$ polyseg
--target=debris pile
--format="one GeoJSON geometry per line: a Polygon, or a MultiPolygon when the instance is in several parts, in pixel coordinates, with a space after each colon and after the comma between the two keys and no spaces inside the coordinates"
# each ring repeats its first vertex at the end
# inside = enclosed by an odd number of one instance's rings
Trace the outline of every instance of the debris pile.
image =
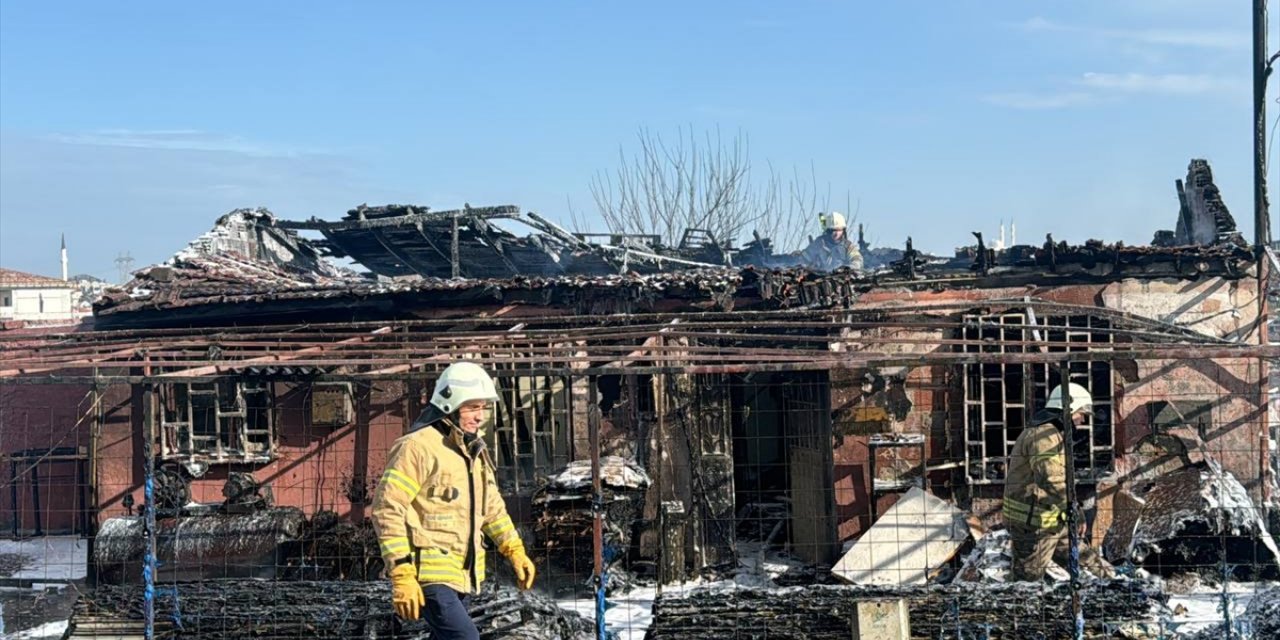
{"type": "MultiPolygon", "coordinates": [[[[546,549],[550,562],[561,572],[574,576],[590,571],[594,563],[591,461],[579,460],[570,463],[535,493],[533,503],[536,513],[535,530],[539,543],[537,547],[546,549]]],[[[603,456],[600,460],[600,473],[602,488],[602,508],[605,514],[603,539],[606,559],[615,562],[623,560],[631,549],[635,525],[642,519],[645,490],[650,484],[650,478],[638,464],[618,456],[603,456]]],[[[613,570],[614,578],[626,578],[613,570]]]]}
{"type": "MultiPolygon", "coordinates": [[[[1068,585],[1051,586],[1031,583],[1012,583],[976,589],[969,585],[923,587],[817,586],[782,589],[744,589],[704,588],[681,594],[664,594],[657,599],[648,639],[719,639],[729,637],[848,640],[851,636],[851,621],[859,602],[905,598],[908,602],[912,638],[988,637],[995,638],[1071,637],[1073,622],[1068,585]]],[[[1093,582],[1082,590],[1087,633],[1109,635],[1110,626],[1146,616],[1152,606],[1162,602],[1164,597],[1145,584],[1127,581],[1093,582]]]]}
{"type": "Polygon", "coordinates": [[[1251,623],[1253,632],[1257,638],[1280,638],[1280,586],[1274,586],[1254,596],[1247,607],[1245,615],[1246,620],[1251,623]]]}
{"type": "Polygon", "coordinates": [[[1243,614],[1232,620],[1229,626],[1222,623],[1215,624],[1190,636],[1187,640],[1248,640],[1268,638],[1280,638],[1280,587],[1273,586],[1252,596],[1243,614]]]}
{"type": "Polygon", "coordinates": [[[964,559],[955,579],[960,582],[1007,582],[1012,566],[1011,539],[1007,528],[990,532],[978,539],[973,549],[964,559]]]}
{"type": "Polygon", "coordinates": [[[286,562],[285,578],[306,580],[378,580],[383,572],[383,562],[375,532],[369,520],[356,524],[342,520],[336,512],[325,510],[316,513],[307,524],[299,542],[291,551],[286,562]]]}
{"type": "Polygon", "coordinates": [[[34,564],[35,559],[25,554],[5,553],[0,553],[0,578],[11,576],[34,564]]]}
{"type": "MultiPolygon", "coordinates": [[[[1000,529],[985,534],[978,538],[970,551],[964,557],[954,577],[954,581],[973,583],[1006,582],[1011,580],[1010,574],[1012,567],[1012,543],[1008,529],[1000,529]]],[[[1064,582],[1070,580],[1070,575],[1066,567],[1049,561],[1046,572],[1047,577],[1055,581],[1064,582]]],[[[1087,577],[1097,577],[1085,567],[1081,567],[1082,574],[1087,577]]]]}
{"type": "Polygon", "coordinates": [[[761,542],[765,548],[775,544],[784,542],[787,534],[786,528],[791,520],[789,499],[781,495],[777,500],[763,502],[750,502],[742,506],[738,511],[736,518],[737,523],[736,532],[738,542],[756,541],[761,542]]]}
{"type": "Polygon", "coordinates": [[[559,607],[555,602],[530,591],[521,592],[511,588],[502,588],[495,592],[486,592],[474,597],[467,607],[480,632],[481,637],[490,640],[589,640],[595,637],[593,623],[577,614],[559,607]]]}
{"type": "MultiPolygon", "coordinates": [[[[156,619],[169,629],[169,633],[157,633],[157,637],[197,637],[207,640],[228,640],[248,637],[279,639],[362,639],[369,638],[424,639],[429,637],[424,622],[402,624],[391,610],[389,586],[386,582],[325,581],[271,582],[216,580],[173,585],[156,589],[156,619]]],[[[562,610],[551,601],[530,592],[502,589],[479,594],[469,601],[470,614],[480,629],[482,639],[590,639],[592,624],[574,613],[562,610]]],[[[103,585],[84,594],[76,605],[69,637],[92,637],[88,631],[120,627],[143,620],[143,587],[103,585]]]]}
{"type": "Polygon", "coordinates": [[[1243,485],[1214,461],[1208,459],[1203,463],[1155,478],[1148,489],[1139,496],[1142,504],[1136,518],[1118,515],[1106,542],[1108,551],[1122,559],[1129,559],[1160,575],[1195,572],[1210,580],[1221,579],[1226,573],[1234,580],[1280,579],[1280,551],[1267,529],[1261,510],[1255,507],[1243,485]]]}

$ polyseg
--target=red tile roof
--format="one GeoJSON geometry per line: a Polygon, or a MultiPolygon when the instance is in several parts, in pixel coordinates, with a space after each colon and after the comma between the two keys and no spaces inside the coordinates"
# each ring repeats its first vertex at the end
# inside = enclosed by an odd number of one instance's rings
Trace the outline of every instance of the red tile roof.
{"type": "Polygon", "coordinates": [[[58,279],[4,268],[0,267],[0,287],[31,287],[54,288],[77,288],[75,284],[58,279]]]}

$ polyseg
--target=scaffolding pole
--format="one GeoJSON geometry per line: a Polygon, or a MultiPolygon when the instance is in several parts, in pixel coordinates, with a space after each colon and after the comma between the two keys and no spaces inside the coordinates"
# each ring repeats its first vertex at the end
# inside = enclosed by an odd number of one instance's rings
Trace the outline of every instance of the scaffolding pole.
{"type": "Polygon", "coordinates": [[[588,401],[589,405],[587,409],[592,482],[592,493],[591,508],[593,516],[592,540],[593,544],[593,583],[595,590],[595,627],[598,640],[607,640],[605,617],[606,606],[605,595],[607,580],[604,565],[603,532],[603,503],[600,458],[599,424],[600,420],[597,384],[597,378],[588,376],[588,401]]]}
{"type": "Polygon", "coordinates": [[[154,444],[156,433],[155,425],[156,421],[155,392],[154,386],[149,384],[144,388],[143,397],[144,427],[142,437],[146,439],[143,444],[144,462],[144,523],[143,532],[145,543],[143,568],[143,597],[144,635],[147,640],[155,640],[155,587],[157,566],[156,555],[156,525],[155,464],[154,444]]]}

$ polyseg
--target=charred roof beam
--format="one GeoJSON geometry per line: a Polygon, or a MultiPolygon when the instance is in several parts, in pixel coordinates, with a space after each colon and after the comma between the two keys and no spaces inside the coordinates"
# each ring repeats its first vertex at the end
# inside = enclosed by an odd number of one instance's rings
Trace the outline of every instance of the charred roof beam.
{"type": "Polygon", "coordinates": [[[501,241],[495,238],[492,232],[492,228],[488,221],[481,216],[473,216],[468,219],[469,225],[494,251],[498,255],[505,265],[510,271],[512,276],[516,276],[520,275],[520,271],[507,256],[501,241]]]}
{"type": "Polygon", "coordinates": [[[416,274],[423,277],[429,277],[429,269],[424,269],[420,263],[406,252],[396,250],[395,243],[386,238],[382,230],[377,228],[370,230],[371,234],[384,249],[389,254],[404,266],[412,271],[416,274]]]}
{"type": "Polygon", "coordinates": [[[431,211],[379,218],[348,220],[333,222],[323,220],[313,217],[305,221],[297,221],[277,220],[275,225],[285,229],[327,231],[365,230],[416,225],[425,222],[449,222],[454,216],[474,216],[486,218],[518,218],[520,213],[519,207],[515,205],[502,205],[487,207],[469,207],[464,210],[431,211]]]}

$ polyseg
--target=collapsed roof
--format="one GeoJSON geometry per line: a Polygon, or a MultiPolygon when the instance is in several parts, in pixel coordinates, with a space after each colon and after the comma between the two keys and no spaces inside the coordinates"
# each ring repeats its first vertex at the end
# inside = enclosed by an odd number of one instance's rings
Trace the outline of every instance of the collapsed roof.
{"type": "Polygon", "coordinates": [[[529,304],[572,307],[578,313],[656,310],[664,300],[690,309],[732,309],[746,302],[768,308],[847,305],[862,291],[885,286],[920,288],[1037,284],[1141,278],[1243,277],[1251,272],[1254,260],[1223,203],[1206,161],[1192,160],[1185,188],[1179,180],[1180,209],[1177,232],[1159,232],[1153,247],[1131,247],[1092,240],[1077,247],[1048,237],[1042,246],[1020,245],[1002,249],[987,247],[979,233],[975,245],[961,248],[952,259],[940,258],[915,250],[908,238],[905,250],[881,251],[894,260],[867,272],[814,273],[795,265],[795,256],[774,254],[768,238],[757,238],[741,249],[696,228],[687,231],[678,247],[664,247],[656,236],[571,233],[543,217],[511,205],[438,211],[415,205],[358,206],[339,220],[282,221],[265,209],[237,209],[219,218],[213,227],[165,263],[140,270],[124,288],[109,290],[93,307],[102,323],[148,324],[222,318],[275,317],[331,312],[348,315],[399,314],[415,308],[459,307],[480,304],[529,304]],[[502,219],[532,228],[531,234],[519,237],[494,223],[502,219]],[[370,271],[364,274],[336,266],[328,258],[349,258],[370,271]],[[303,237],[305,231],[317,232],[322,238],[303,237]]]}
{"type": "Polygon", "coordinates": [[[359,206],[334,223],[314,218],[306,221],[278,221],[281,229],[319,231],[324,238],[310,243],[325,256],[352,258],[378,276],[441,278],[459,277],[489,279],[521,276],[602,275],[631,270],[641,273],[661,271],[673,265],[687,267],[724,266],[731,260],[732,247],[720,243],[703,230],[689,230],[678,248],[663,247],[657,236],[615,234],[596,236],[610,238],[608,243],[596,244],[586,241],[594,234],[575,234],[532,212],[522,213],[514,204],[437,212],[423,206],[406,205],[359,206]],[[536,231],[520,238],[493,223],[498,220],[513,220],[536,231]]]}

